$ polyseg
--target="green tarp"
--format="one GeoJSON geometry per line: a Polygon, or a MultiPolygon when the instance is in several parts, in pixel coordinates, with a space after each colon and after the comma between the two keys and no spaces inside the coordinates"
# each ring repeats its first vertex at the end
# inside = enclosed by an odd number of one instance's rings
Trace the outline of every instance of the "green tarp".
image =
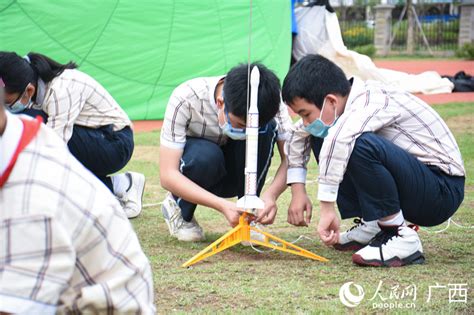
{"type": "MultiPolygon", "coordinates": [[[[190,78],[223,74],[235,65],[247,61],[250,0],[130,0],[0,0],[0,50],[15,51],[21,55],[31,51],[43,53],[61,62],[72,60],[79,64],[81,70],[91,75],[104,85],[133,119],[162,119],[168,98],[175,86],[190,78]]],[[[290,0],[253,0],[252,23],[252,61],[260,61],[276,72],[281,80],[288,71],[291,45],[290,0]]]]}

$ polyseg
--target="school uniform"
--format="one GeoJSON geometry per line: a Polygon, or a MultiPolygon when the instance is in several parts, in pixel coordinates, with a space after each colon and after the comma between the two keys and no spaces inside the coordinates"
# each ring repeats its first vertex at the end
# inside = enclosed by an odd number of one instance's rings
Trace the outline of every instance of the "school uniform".
{"type": "Polygon", "coordinates": [[[93,173],[112,191],[112,184],[109,175],[118,171],[124,167],[130,159],[134,150],[133,132],[131,128],[131,121],[123,110],[101,84],[87,74],[75,69],[67,69],[48,83],[38,80],[36,103],[35,109],[39,108],[47,114],[46,124],[56,132],[67,144],[72,154],[87,168],[93,173]]]}
{"type": "Polygon", "coordinates": [[[0,311],[11,313],[38,314],[73,313],[108,313],[112,312],[153,314],[155,310],[153,303],[153,285],[150,265],[129,222],[117,200],[104,186],[71,155],[57,134],[36,120],[27,119],[7,113],[7,124],[5,132],[0,138],[0,238],[2,245],[0,249],[0,311]]]}
{"type": "Polygon", "coordinates": [[[364,82],[354,77],[344,112],[330,129],[326,139],[316,138],[304,131],[302,122],[299,122],[286,143],[289,165],[287,180],[288,184],[305,182],[307,165],[311,149],[319,163],[319,181],[318,199],[324,201],[336,201],[342,218],[361,217],[367,221],[376,220],[396,213],[402,210],[403,216],[410,222],[424,226],[432,226],[442,223],[455,213],[464,197],[465,170],[460,151],[453,135],[445,123],[429,105],[409,93],[388,87],[374,81],[364,82]]]}
{"type": "MultiPolygon", "coordinates": [[[[203,188],[221,197],[244,196],[245,178],[245,141],[232,140],[222,133],[218,120],[218,109],[215,99],[215,90],[218,83],[223,77],[219,77],[207,77],[192,79],[182,84],[175,89],[170,98],[166,110],[160,137],[160,145],[177,150],[183,150],[180,167],[181,173],[203,188]]],[[[262,190],[271,161],[275,142],[286,138],[291,127],[291,121],[286,107],[282,102],[280,108],[275,118],[264,127],[260,129],[258,155],[258,195],[262,190]]],[[[185,221],[191,221],[196,205],[175,196],[185,221]]]]}

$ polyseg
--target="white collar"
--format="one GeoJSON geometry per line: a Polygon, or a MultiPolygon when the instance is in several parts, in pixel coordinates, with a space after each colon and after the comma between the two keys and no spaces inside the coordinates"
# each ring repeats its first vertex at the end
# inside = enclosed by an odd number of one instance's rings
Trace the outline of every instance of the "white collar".
{"type": "Polygon", "coordinates": [[[15,115],[11,114],[7,111],[5,111],[7,120],[6,127],[4,132],[2,136],[0,136],[0,175],[2,175],[9,164],[20,142],[23,131],[23,124],[19,118],[15,115]]]}
{"type": "Polygon", "coordinates": [[[47,87],[45,83],[42,79],[39,78],[37,81],[37,90],[36,101],[35,103],[42,106],[45,98],[47,87]]]}
{"type": "Polygon", "coordinates": [[[352,105],[353,102],[356,97],[365,92],[365,86],[364,81],[357,77],[352,77],[352,84],[350,92],[346,102],[346,105],[344,111],[348,111],[351,109],[352,105]]]}

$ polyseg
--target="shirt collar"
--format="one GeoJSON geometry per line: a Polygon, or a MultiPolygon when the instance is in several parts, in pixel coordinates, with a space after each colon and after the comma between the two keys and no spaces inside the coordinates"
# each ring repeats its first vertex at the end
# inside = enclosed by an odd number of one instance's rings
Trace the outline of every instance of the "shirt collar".
{"type": "Polygon", "coordinates": [[[361,94],[361,93],[365,93],[365,86],[364,81],[363,81],[357,77],[353,77],[348,80],[352,82],[352,86],[349,95],[347,99],[346,104],[344,111],[348,111],[352,109],[351,108],[355,98],[361,94]]]}
{"type": "Polygon", "coordinates": [[[2,174],[8,166],[20,142],[23,131],[23,124],[19,118],[15,115],[11,114],[6,110],[7,121],[5,130],[2,136],[0,136],[0,174],[2,174]]]}
{"type": "Polygon", "coordinates": [[[37,82],[37,89],[36,104],[41,105],[43,105],[47,89],[47,86],[43,80],[39,78],[37,82]]]}

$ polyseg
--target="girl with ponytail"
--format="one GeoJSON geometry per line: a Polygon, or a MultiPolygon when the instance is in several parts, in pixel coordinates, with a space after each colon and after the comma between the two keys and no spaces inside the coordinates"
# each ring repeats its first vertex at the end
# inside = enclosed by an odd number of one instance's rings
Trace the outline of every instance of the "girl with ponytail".
{"type": "Polygon", "coordinates": [[[133,133],[130,120],[127,115],[115,100],[100,83],[85,73],[77,70],[78,65],[71,61],[64,65],[42,54],[31,52],[22,57],[13,52],[0,52],[0,78],[4,83],[4,100],[5,106],[10,112],[25,114],[32,116],[41,115],[48,126],[52,128],[67,144],[70,151],[80,162],[100,179],[119,199],[128,217],[135,217],[141,212],[142,198],[145,181],[144,175],[133,172],[109,176],[123,168],[131,158],[134,146],[133,133]]]}

